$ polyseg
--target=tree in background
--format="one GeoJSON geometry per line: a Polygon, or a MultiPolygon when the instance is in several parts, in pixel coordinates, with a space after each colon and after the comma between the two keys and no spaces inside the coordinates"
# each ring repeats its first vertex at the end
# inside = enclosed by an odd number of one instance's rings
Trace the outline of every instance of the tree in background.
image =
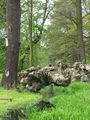
{"type": "MultiPolygon", "coordinates": [[[[51,4],[50,0],[40,1],[42,0],[33,0],[32,5],[31,4],[31,0],[25,0],[27,1],[23,1],[21,2],[22,10],[22,17],[21,21],[22,19],[21,28],[21,44],[25,43],[24,44],[24,45],[22,49],[24,49],[25,47],[26,50],[22,50],[24,55],[26,56],[24,57],[25,56],[21,57],[28,60],[26,60],[28,65],[29,63],[30,65],[30,61],[32,61],[32,65],[30,66],[36,66],[40,64],[43,64],[39,62],[44,58],[42,57],[41,59],[41,53],[43,57],[44,53],[45,50],[42,45],[43,43],[42,37],[44,32],[45,32],[46,28],[46,22],[50,13],[52,8],[52,4],[51,4]],[[31,47],[33,52],[32,53],[31,51],[32,55],[30,53],[30,49],[31,47]],[[32,42],[30,45],[31,35],[32,37],[32,42]],[[31,20],[32,22],[32,30],[31,27],[31,20]],[[31,14],[31,9],[33,9],[33,10],[31,14]],[[31,33],[31,29],[32,31],[32,36],[31,33]],[[32,56],[30,57],[27,56],[32,56]],[[31,16],[32,14],[32,18],[31,16]],[[26,44],[25,42],[26,40],[26,44]],[[26,46],[27,44],[27,48],[26,46]],[[27,54],[26,53],[27,50],[27,54]]],[[[22,56],[21,53],[20,55],[22,56]]]]}
{"type": "MultiPolygon", "coordinates": [[[[49,25],[48,30],[47,34],[46,32],[47,40],[47,45],[49,53],[49,58],[50,60],[53,59],[53,61],[60,59],[64,61],[64,62],[68,62],[73,63],[76,61],[82,61],[80,57],[82,53],[81,54],[80,51],[80,43],[83,44],[83,52],[86,52],[84,51],[85,47],[86,47],[87,50],[87,46],[85,46],[84,47],[84,41],[86,44],[86,40],[85,36],[87,36],[87,34],[85,32],[88,32],[88,30],[86,27],[87,25],[89,28],[89,20],[88,22],[89,13],[85,12],[85,9],[88,10],[88,8],[86,4],[84,7],[83,3],[82,11],[83,13],[82,20],[86,22],[83,22],[83,26],[82,31],[83,31],[84,29],[84,33],[82,32],[83,38],[83,43],[81,43],[77,35],[78,31],[77,33],[78,28],[77,30],[78,23],[77,21],[76,2],[73,0],[68,0],[64,2],[63,0],[59,0],[54,3],[54,10],[52,15],[51,16],[51,25],[49,25]]],[[[85,1],[88,5],[89,5],[87,1],[85,1]]],[[[89,44],[87,45],[90,46],[89,44]]],[[[88,49],[87,52],[88,54],[88,49]]],[[[85,60],[85,55],[84,58],[85,60]]],[[[83,53],[84,55],[85,53],[83,53]]]]}
{"type": "Polygon", "coordinates": [[[82,19],[83,17],[83,37],[85,45],[85,53],[87,60],[86,58],[86,63],[90,63],[90,1],[88,0],[83,0],[82,6],[83,4],[82,10],[83,14],[82,19]]]}
{"type": "Polygon", "coordinates": [[[19,52],[20,40],[19,42],[20,38],[20,0],[8,0],[6,4],[6,14],[7,28],[7,32],[6,47],[7,47],[6,50],[6,60],[5,69],[3,77],[2,83],[1,83],[3,87],[8,88],[16,87],[15,86],[17,83],[17,78],[18,62],[19,52]]]}
{"type": "Polygon", "coordinates": [[[83,38],[83,30],[82,25],[83,27],[82,22],[82,5],[81,0],[76,0],[76,9],[77,21],[77,25],[76,23],[77,27],[77,36],[79,51],[80,56],[80,60],[82,63],[86,63],[85,49],[85,46],[83,38]]]}
{"type": "MultiPolygon", "coordinates": [[[[48,62],[48,57],[50,61],[54,62],[60,59],[61,60],[65,62],[68,62],[73,63],[76,61],[80,61],[80,53],[79,42],[77,38],[77,21],[76,8],[76,4],[75,0],[64,0],[66,1],[60,0],[54,1],[54,7],[53,4],[53,0],[42,0],[44,1],[38,0],[33,0],[33,7],[32,26],[32,38],[33,58],[32,65],[35,66],[39,65],[42,66],[46,65],[48,62]]],[[[22,9],[21,14],[21,36],[19,64],[19,71],[28,68],[30,63],[30,44],[30,28],[31,8],[31,0],[24,0],[26,1],[21,0],[21,5],[22,9]]],[[[85,55],[87,59],[88,64],[90,60],[90,1],[88,0],[82,0],[82,11],[83,31],[83,40],[85,44],[85,55]]],[[[5,42],[4,38],[6,37],[5,32],[4,33],[6,26],[6,7],[5,0],[1,0],[0,3],[0,54],[0,60],[2,63],[0,66],[0,70],[1,74],[3,71],[3,67],[5,63],[5,50],[6,52],[5,42]]]]}
{"type": "Polygon", "coordinates": [[[30,48],[30,53],[29,58],[30,56],[29,61],[29,67],[32,67],[33,65],[33,40],[32,42],[33,38],[32,40],[33,27],[32,29],[33,25],[32,26],[33,22],[33,0],[29,1],[29,0],[28,1],[28,18],[29,32],[29,36],[30,46],[29,44],[30,48]],[[30,5],[29,4],[30,1],[30,5]]]}

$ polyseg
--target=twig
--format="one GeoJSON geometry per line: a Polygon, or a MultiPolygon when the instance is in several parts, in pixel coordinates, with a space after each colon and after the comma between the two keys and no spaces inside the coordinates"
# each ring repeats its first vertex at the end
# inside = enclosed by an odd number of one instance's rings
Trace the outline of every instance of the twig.
{"type": "Polygon", "coordinates": [[[0,98],[0,100],[3,100],[12,102],[12,98],[0,98]]]}

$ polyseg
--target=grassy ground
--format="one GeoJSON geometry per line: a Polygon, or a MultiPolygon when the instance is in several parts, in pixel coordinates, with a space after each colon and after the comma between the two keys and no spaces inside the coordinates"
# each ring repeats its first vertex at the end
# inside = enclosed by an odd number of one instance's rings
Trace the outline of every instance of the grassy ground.
{"type": "Polygon", "coordinates": [[[0,116],[1,116],[9,110],[7,109],[13,109],[24,108],[24,106],[28,105],[29,103],[29,105],[33,103],[37,100],[38,100],[40,96],[37,94],[38,95],[28,92],[18,93],[17,91],[13,90],[5,90],[2,88],[0,88],[0,116]],[[8,100],[4,100],[6,99],[10,99],[11,97],[12,101],[8,100]]]}
{"type": "MultiPolygon", "coordinates": [[[[26,115],[27,115],[28,119],[29,120],[90,120],[90,84],[86,83],[81,83],[77,82],[79,83],[72,83],[69,87],[65,88],[59,87],[54,87],[54,91],[55,95],[54,97],[50,99],[50,102],[54,104],[57,107],[50,109],[46,109],[42,111],[38,111],[35,109],[31,109],[33,108],[28,107],[26,115]]],[[[0,116],[7,112],[9,108],[10,109],[16,109],[28,106],[32,106],[32,104],[36,102],[40,97],[40,95],[38,94],[34,94],[29,92],[25,92],[19,93],[17,91],[13,90],[6,90],[2,88],[0,88],[0,99],[5,98],[12,98],[12,102],[8,100],[0,100],[0,116]]]]}
{"type": "Polygon", "coordinates": [[[52,103],[56,105],[56,108],[48,109],[46,109],[42,111],[38,111],[34,110],[30,111],[27,112],[28,118],[28,120],[90,120],[90,84],[84,83],[75,83],[71,84],[65,91],[63,88],[59,87],[55,87],[55,94],[57,95],[50,100],[51,102],[52,103]]]}

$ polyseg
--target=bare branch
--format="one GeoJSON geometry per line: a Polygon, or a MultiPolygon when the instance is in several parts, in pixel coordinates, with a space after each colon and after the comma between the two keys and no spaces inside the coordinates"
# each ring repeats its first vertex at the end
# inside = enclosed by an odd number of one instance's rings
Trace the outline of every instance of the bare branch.
{"type": "Polygon", "coordinates": [[[76,20],[70,15],[66,15],[65,13],[60,12],[60,14],[64,16],[70,20],[75,24],[77,24],[76,20]]]}
{"type": "Polygon", "coordinates": [[[46,0],[46,2],[45,2],[45,8],[44,8],[43,18],[42,18],[41,29],[40,29],[40,33],[36,35],[36,38],[34,39],[33,43],[35,43],[36,44],[41,39],[41,35],[42,35],[44,29],[44,25],[47,18],[48,18],[48,15],[50,14],[50,11],[52,11],[50,10],[48,11],[48,3],[49,3],[49,0],[46,0]],[[47,11],[48,11],[48,12],[47,11]]]}
{"type": "Polygon", "coordinates": [[[88,13],[81,18],[83,19],[90,15],[90,12],[88,13]]]}

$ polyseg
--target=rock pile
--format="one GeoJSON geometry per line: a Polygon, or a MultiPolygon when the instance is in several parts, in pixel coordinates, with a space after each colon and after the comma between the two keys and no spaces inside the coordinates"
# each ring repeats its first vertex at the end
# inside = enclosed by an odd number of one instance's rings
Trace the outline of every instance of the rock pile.
{"type": "Polygon", "coordinates": [[[86,82],[90,82],[90,71],[89,67],[86,66],[88,65],[83,64],[80,62],[75,62],[73,66],[71,67],[69,67],[63,63],[59,63],[59,66],[58,71],[60,72],[58,72],[60,76],[62,75],[68,79],[71,79],[71,81],[79,81],[86,82]]]}
{"type": "Polygon", "coordinates": [[[71,77],[72,81],[79,81],[86,82],[90,82],[90,73],[89,68],[88,70],[85,64],[81,64],[80,62],[76,62],[73,66],[72,75],[71,73],[72,79],[71,77]]]}
{"type": "Polygon", "coordinates": [[[75,81],[90,82],[90,73],[89,69],[86,68],[86,65],[84,65],[79,62],[73,63],[75,64],[71,67],[68,67],[65,63],[61,62],[59,62],[54,66],[50,65],[45,67],[32,67],[26,70],[19,73],[18,75],[18,79],[19,83],[23,85],[27,90],[35,92],[39,91],[39,90],[45,86],[50,85],[52,83],[53,83],[58,86],[64,86],[64,87],[69,85],[72,82],[70,81],[75,81]]]}
{"type": "Polygon", "coordinates": [[[19,83],[23,85],[24,86],[26,86],[24,87],[30,91],[37,92],[38,91],[45,86],[49,85],[50,83],[51,85],[52,80],[51,76],[49,74],[50,71],[54,71],[56,69],[53,67],[46,67],[42,68],[38,67],[34,68],[36,67],[32,67],[28,69],[19,73],[18,75],[18,79],[19,83]]]}

